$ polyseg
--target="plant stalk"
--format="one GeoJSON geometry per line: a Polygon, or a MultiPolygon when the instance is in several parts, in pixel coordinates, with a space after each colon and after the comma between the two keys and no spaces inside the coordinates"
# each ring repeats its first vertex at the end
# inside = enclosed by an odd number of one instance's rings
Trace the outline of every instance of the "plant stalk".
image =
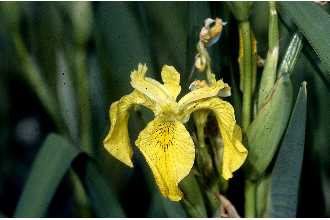
{"type": "Polygon", "coordinates": [[[252,58],[251,41],[251,32],[250,25],[249,21],[244,21],[239,23],[240,41],[240,55],[239,62],[242,62],[242,66],[244,67],[239,70],[244,72],[240,74],[243,75],[243,97],[242,120],[242,125],[245,131],[248,126],[251,120],[251,109],[252,87],[252,65],[251,60],[252,62],[251,56],[252,58]]]}
{"type": "MultiPolygon", "coordinates": [[[[240,69],[243,82],[243,96],[242,119],[242,125],[245,131],[249,125],[251,121],[252,97],[252,85],[253,81],[252,72],[253,65],[252,64],[252,48],[251,33],[250,24],[248,20],[240,22],[239,21],[240,51],[239,58],[239,62],[241,67],[240,69]]],[[[255,184],[249,181],[246,181],[245,190],[245,217],[255,217],[255,207],[256,191],[255,184]]]]}
{"type": "Polygon", "coordinates": [[[244,206],[245,213],[245,217],[248,218],[252,218],[256,217],[256,185],[255,183],[248,180],[246,180],[245,183],[245,208],[244,206]]]}

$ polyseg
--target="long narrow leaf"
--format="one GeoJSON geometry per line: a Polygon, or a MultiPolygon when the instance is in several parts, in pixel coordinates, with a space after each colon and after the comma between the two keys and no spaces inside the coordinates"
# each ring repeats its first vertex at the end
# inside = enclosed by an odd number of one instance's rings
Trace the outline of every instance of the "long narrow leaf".
{"type": "Polygon", "coordinates": [[[50,134],[45,141],[37,155],[32,167],[31,172],[26,183],[15,212],[14,217],[44,217],[50,202],[60,182],[70,167],[73,160],[81,151],[73,146],[60,136],[54,134],[50,134]]]}
{"type": "Polygon", "coordinates": [[[278,154],[274,167],[272,175],[271,192],[271,208],[270,213],[271,217],[296,217],[298,197],[299,185],[304,149],[305,133],[306,119],[307,97],[306,82],[304,82],[300,88],[296,102],[289,124],[278,154]]]}
{"type": "Polygon", "coordinates": [[[308,41],[313,48],[323,64],[326,69],[327,73],[330,74],[330,57],[329,53],[330,49],[330,15],[318,5],[312,2],[281,2],[280,4],[282,7],[280,13],[285,15],[283,16],[289,16],[308,41]]]}

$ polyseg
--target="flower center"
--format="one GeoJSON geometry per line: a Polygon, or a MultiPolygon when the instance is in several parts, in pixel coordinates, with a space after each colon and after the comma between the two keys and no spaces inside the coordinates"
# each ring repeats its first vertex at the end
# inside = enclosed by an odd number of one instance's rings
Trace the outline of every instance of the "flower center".
{"type": "Polygon", "coordinates": [[[164,119],[159,120],[159,122],[158,123],[154,125],[155,131],[155,139],[156,139],[158,144],[163,147],[164,152],[166,151],[169,146],[173,145],[174,137],[175,126],[175,122],[171,120],[168,120],[164,118],[164,119]]]}

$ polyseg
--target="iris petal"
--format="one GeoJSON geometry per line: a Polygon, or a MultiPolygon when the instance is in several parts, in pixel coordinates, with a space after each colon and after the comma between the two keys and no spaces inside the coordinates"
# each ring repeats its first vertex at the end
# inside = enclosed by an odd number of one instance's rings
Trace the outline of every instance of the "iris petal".
{"type": "Polygon", "coordinates": [[[131,147],[130,140],[128,132],[128,126],[129,110],[135,105],[143,105],[149,109],[154,110],[154,103],[149,99],[139,92],[135,90],[130,94],[122,97],[120,100],[113,103],[110,108],[109,114],[111,122],[111,127],[109,132],[103,142],[104,146],[109,153],[122,162],[131,167],[133,166],[131,159],[133,152],[131,147]]]}
{"type": "Polygon", "coordinates": [[[190,104],[199,100],[211,97],[219,96],[218,95],[221,90],[228,90],[229,88],[228,84],[225,83],[221,80],[217,80],[213,85],[204,87],[198,88],[190,92],[181,98],[179,102],[178,103],[180,107],[180,109],[184,109],[190,104]]]}
{"type": "Polygon", "coordinates": [[[133,88],[134,88],[149,98],[157,103],[159,103],[166,104],[171,102],[171,101],[164,86],[164,85],[153,79],[148,77],[146,77],[147,67],[146,65],[139,64],[138,69],[133,71],[131,74],[131,84],[133,88]]]}
{"type": "Polygon", "coordinates": [[[232,177],[232,173],[238,169],[244,162],[247,156],[247,151],[241,142],[241,132],[239,126],[236,125],[234,110],[230,103],[224,101],[219,98],[214,97],[205,100],[201,100],[190,104],[185,110],[181,118],[186,118],[186,115],[198,110],[207,109],[213,112],[216,117],[219,128],[224,144],[224,149],[222,174],[225,179],[228,179],[232,177]]]}
{"type": "Polygon", "coordinates": [[[183,194],[177,185],[182,179],[188,175],[193,165],[195,156],[194,144],[188,132],[182,123],[178,121],[171,121],[164,118],[157,117],[147,125],[147,126],[139,135],[138,139],[136,140],[136,144],[144,156],[153,173],[154,176],[161,193],[166,197],[173,201],[179,201],[182,197],[183,194]]]}
{"type": "Polygon", "coordinates": [[[169,95],[173,100],[174,101],[175,101],[181,90],[180,81],[180,75],[177,71],[173,66],[164,65],[161,72],[162,79],[164,83],[165,88],[166,88],[169,95]]]}

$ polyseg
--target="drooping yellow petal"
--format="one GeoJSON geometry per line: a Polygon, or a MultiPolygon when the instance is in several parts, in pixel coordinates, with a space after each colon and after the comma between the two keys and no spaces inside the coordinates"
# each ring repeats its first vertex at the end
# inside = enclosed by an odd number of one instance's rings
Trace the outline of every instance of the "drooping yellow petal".
{"type": "Polygon", "coordinates": [[[240,127],[236,124],[235,125],[233,136],[234,139],[240,142],[242,141],[242,132],[240,127]]]}
{"type": "Polygon", "coordinates": [[[186,106],[196,101],[207,98],[217,96],[222,89],[227,89],[229,86],[221,80],[217,80],[213,85],[209,86],[204,86],[196,89],[183,96],[178,103],[179,104],[179,108],[182,110],[186,108],[186,106]]]}
{"type": "Polygon", "coordinates": [[[247,156],[247,151],[243,144],[242,143],[242,134],[241,129],[236,123],[234,130],[233,136],[232,138],[232,142],[237,150],[240,152],[246,152],[245,155],[244,159],[239,158],[238,160],[232,160],[237,162],[230,165],[233,166],[229,169],[234,170],[236,170],[240,168],[243,164],[247,156]]]}
{"type": "Polygon", "coordinates": [[[164,85],[153,79],[145,76],[147,71],[147,66],[145,65],[139,64],[137,70],[132,71],[131,76],[131,84],[133,88],[146,95],[147,97],[156,102],[159,103],[167,104],[167,103],[171,102],[170,98],[167,94],[167,92],[164,86],[164,85]]]}
{"type": "Polygon", "coordinates": [[[223,177],[227,180],[233,176],[232,173],[240,168],[243,164],[247,156],[247,150],[243,145],[241,142],[241,135],[242,137],[241,131],[239,126],[235,125],[233,135],[231,140],[229,140],[229,135],[222,131],[226,128],[221,128],[221,133],[223,138],[224,144],[223,165],[222,173],[223,177]]]}
{"type": "Polygon", "coordinates": [[[247,151],[241,142],[241,133],[240,129],[236,124],[234,110],[230,103],[224,101],[219,98],[214,97],[205,100],[201,100],[190,104],[184,111],[181,117],[186,119],[186,115],[191,113],[197,110],[203,109],[207,109],[212,111],[216,117],[221,135],[224,143],[223,166],[222,170],[222,174],[225,179],[228,179],[232,177],[232,173],[238,169],[244,162],[247,156],[247,151]]]}
{"type": "Polygon", "coordinates": [[[166,88],[168,93],[174,101],[175,101],[177,97],[181,90],[180,81],[180,75],[177,71],[173,66],[164,65],[161,72],[161,76],[164,83],[165,88],[166,88]]]}
{"type": "Polygon", "coordinates": [[[120,100],[113,103],[110,108],[109,114],[111,123],[111,127],[109,132],[103,142],[104,146],[109,153],[122,162],[131,167],[133,166],[131,159],[133,152],[131,147],[130,140],[128,132],[128,127],[129,109],[137,104],[143,105],[149,109],[154,110],[154,103],[138,91],[135,90],[130,94],[122,97],[120,100]]]}
{"type": "Polygon", "coordinates": [[[179,201],[183,196],[181,191],[178,186],[178,184],[182,179],[188,175],[193,165],[195,156],[194,144],[188,132],[182,123],[178,121],[170,121],[164,118],[157,117],[147,125],[147,126],[139,135],[138,139],[136,140],[136,144],[144,156],[151,169],[161,193],[166,197],[173,201],[179,201]]]}

